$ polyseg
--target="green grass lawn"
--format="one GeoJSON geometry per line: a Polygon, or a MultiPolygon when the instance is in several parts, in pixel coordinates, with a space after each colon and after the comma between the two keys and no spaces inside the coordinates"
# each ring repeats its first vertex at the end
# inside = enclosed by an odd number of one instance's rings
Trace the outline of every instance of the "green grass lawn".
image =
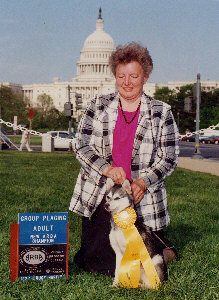
{"type": "Polygon", "coordinates": [[[189,171],[177,168],[173,174],[166,181],[171,221],[169,228],[169,238],[175,244],[180,256],[179,260],[168,265],[169,273],[169,278],[158,291],[134,289],[111,288],[112,278],[103,275],[87,273],[77,268],[73,262],[74,255],[80,246],[80,230],[81,218],[69,211],[70,235],[69,260],[69,278],[65,279],[23,282],[19,280],[13,283],[9,280],[10,227],[11,223],[17,222],[18,213],[33,212],[63,212],[67,211],[79,169],[79,164],[71,153],[51,153],[7,151],[1,151],[0,156],[0,199],[1,213],[0,224],[1,228],[0,237],[1,252],[0,261],[0,299],[110,299],[188,299],[218,299],[218,293],[217,285],[218,277],[217,263],[218,251],[217,235],[218,231],[217,222],[218,214],[217,207],[218,199],[219,177],[202,173],[189,171]]]}
{"type": "MultiPolygon", "coordinates": [[[[31,135],[30,138],[30,146],[33,145],[42,145],[42,138],[41,136],[37,136],[31,135]]],[[[8,135],[8,137],[11,141],[12,143],[16,144],[20,144],[21,139],[21,135],[8,135]]]]}

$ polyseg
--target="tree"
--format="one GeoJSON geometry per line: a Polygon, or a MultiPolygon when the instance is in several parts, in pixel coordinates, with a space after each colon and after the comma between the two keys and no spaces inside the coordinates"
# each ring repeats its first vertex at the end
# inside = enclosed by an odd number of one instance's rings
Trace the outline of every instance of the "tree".
{"type": "Polygon", "coordinates": [[[176,94],[175,90],[171,90],[167,87],[163,87],[163,88],[156,90],[155,95],[154,93],[154,98],[158,100],[162,100],[161,101],[166,103],[170,105],[172,107],[176,105],[176,99],[177,101],[176,94]]]}
{"type": "Polygon", "coordinates": [[[178,107],[180,114],[179,120],[180,118],[179,125],[179,132],[182,133],[186,133],[184,132],[188,130],[191,131],[195,131],[195,121],[194,123],[195,117],[195,101],[192,100],[192,110],[191,112],[185,112],[184,109],[184,104],[185,98],[189,97],[192,99],[193,99],[193,89],[194,85],[192,84],[188,84],[190,85],[181,86],[177,94],[178,107]]]}
{"type": "Polygon", "coordinates": [[[51,130],[67,130],[68,126],[69,126],[69,121],[67,117],[63,115],[65,114],[64,113],[59,111],[55,108],[54,108],[52,109],[51,109],[46,117],[46,123],[51,130]]]}
{"type": "MultiPolygon", "coordinates": [[[[65,117],[63,112],[61,112],[54,107],[52,97],[44,93],[44,94],[39,95],[37,99],[38,101],[37,105],[34,109],[34,117],[32,121],[32,128],[35,130],[47,131],[50,130],[67,130],[68,128],[68,121],[69,121],[67,117],[65,117]]],[[[73,123],[73,127],[75,127],[74,121],[73,123]]]]}
{"type": "Polygon", "coordinates": [[[13,123],[14,121],[14,116],[18,116],[18,124],[27,124],[28,122],[28,107],[27,107],[22,95],[14,93],[12,89],[6,86],[1,86],[0,89],[0,99],[2,118],[5,122],[6,121],[13,123]]]}
{"type": "MultiPolygon", "coordinates": [[[[195,131],[195,124],[194,120],[196,119],[196,102],[193,98],[194,86],[195,85],[192,84],[188,85],[182,86],[178,92],[173,91],[166,87],[157,90],[154,95],[155,99],[157,99],[167,103],[171,105],[172,111],[179,128],[180,133],[184,133],[188,129],[191,131],[195,131]],[[192,101],[192,112],[184,112],[184,101],[186,97],[191,97],[192,101]]],[[[219,89],[214,89],[216,90],[207,92],[203,91],[201,93],[200,116],[200,129],[208,127],[212,125],[216,125],[219,121],[219,89]]]]}
{"type": "Polygon", "coordinates": [[[37,100],[37,109],[43,113],[45,116],[51,109],[55,109],[54,108],[53,100],[51,96],[46,94],[45,92],[44,94],[38,95],[37,100]]]}
{"type": "Polygon", "coordinates": [[[163,88],[157,90],[154,95],[154,98],[161,101],[166,103],[170,105],[175,119],[179,127],[180,111],[182,111],[181,103],[179,101],[177,97],[177,94],[175,90],[171,90],[167,87],[163,87],[163,88]]]}
{"type": "Polygon", "coordinates": [[[37,103],[35,108],[34,109],[35,114],[34,118],[32,122],[32,128],[36,130],[39,129],[48,129],[51,127],[49,126],[48,125],[48,119],[47,117],[51,110],[54,109],[53,100],[51,96],[45,93],[43,94],[38,95],[37,99],[37,103]]]}
{"type": "Polygon", "coordinates": [[[205,92],[205,91],[201,93],[200,115],[200,128],[206,128],[212,125],[217,125],[219,122],[219,89],[215,89],[214,91],[205,92]]]}

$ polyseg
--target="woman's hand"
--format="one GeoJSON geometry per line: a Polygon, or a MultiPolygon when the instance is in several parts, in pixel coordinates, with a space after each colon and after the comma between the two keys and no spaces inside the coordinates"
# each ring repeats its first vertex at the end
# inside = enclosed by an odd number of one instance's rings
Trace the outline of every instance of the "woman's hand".
{"type": "Polygon", "coordinates": [[[106,167],[103,171],[103,175],[112,179],[115,184],[121,184],[125,181],[126,177],[126,174],[123,168],[121,167],[116,167],[108,166],[110,167],[106,167]]]}
{"type": "Polygon", "coordinates": [[[143,198],[144,197],[144,193],[147,188],[145,184],[143,179],[141,178],[137,180],[136,180],[131,183],[131,187],[134,200],[134,204],[136,204],[140,202],[143,198]]]}

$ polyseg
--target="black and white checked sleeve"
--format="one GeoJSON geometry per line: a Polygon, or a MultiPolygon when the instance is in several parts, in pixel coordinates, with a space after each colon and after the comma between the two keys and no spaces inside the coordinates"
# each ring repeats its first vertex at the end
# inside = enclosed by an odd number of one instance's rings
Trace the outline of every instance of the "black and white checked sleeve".
{"type": "Polygon", "coordinates": [[[150,191],[150,187],[153,191],[153,186],[164,180],[166,176],[168,176],[172,173],[176,166],[178,161],[179,149],[179,144],[178,129],[171,111],[170,109],[167,109],[166,113],[165,113],[161,130],[161,133],[159,137],[157,153],[154,162],[149,169],[141,171],[141,176],[144,180],[147,187],[150,191]]]}
{"type": "Polygon", "coordinates": [[[91,177],[95,176],[99,177],[102,176],[102,172],[109,164],[104,158],[100,156],[95,147],[95,135],[98,131],[98,128],[95,128],[95,122],[97,110],[97,104],[98,98],[92,100],[91,103],[83,115],[79,124],[75,139],[74,138],[73,149],[76,157],[83,167],[91,177]]]}

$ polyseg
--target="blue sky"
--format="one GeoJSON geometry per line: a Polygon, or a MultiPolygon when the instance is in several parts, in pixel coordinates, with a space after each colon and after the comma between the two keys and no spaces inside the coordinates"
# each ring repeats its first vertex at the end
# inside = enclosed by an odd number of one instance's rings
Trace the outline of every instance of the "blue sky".
{"type": "Polygon", "coordinates": [[[0,82],[8,81],[25,84],[36,83],[50,83],[54,77],[58,77],[63,81],[68,81],[76,75],[76,64],[80,56],[80,51],[87,36],[95,30],[99,7],[101,7],[105,31],[111,35],[116,45],[134,41],[140,42],[148,47],[154,62],[154,69],[148,82],[166,83],[170,81],[195,80],[197,73],[201,74],[201,80],[219,80],[219,0],[0,0],[0,82]]]}

